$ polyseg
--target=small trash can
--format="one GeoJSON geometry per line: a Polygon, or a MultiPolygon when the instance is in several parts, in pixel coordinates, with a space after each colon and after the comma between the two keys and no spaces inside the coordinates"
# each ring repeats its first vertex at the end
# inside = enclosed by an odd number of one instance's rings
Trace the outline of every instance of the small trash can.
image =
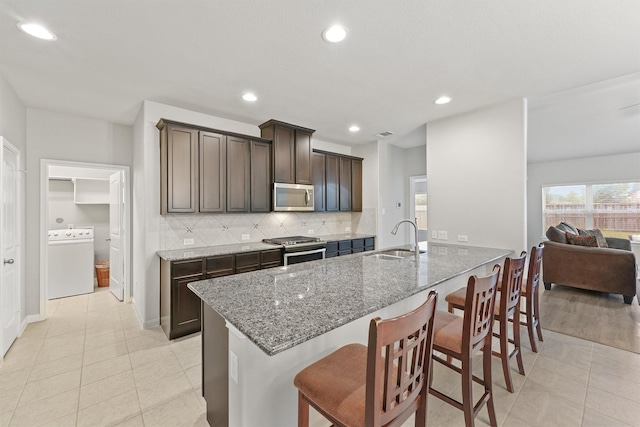
{"type": "Polygon", "coordinates": [[[96,272],[96,276],[98,284],[98,287],[109,287],[109,278],[110,274],[109,261],[99,261],[95,263],[96,272]]]}

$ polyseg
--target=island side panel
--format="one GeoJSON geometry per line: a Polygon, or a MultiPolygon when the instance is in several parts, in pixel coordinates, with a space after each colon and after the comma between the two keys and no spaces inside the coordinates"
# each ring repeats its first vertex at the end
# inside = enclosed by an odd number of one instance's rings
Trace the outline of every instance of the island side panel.
{"type": "Polygon", "coordinates": [[[225,325],[225,320],[207,304],[201,303],[203,316],[202,325],[202,361],[203,395],[207,405],[207,421],[211,427],[225,427],[229,426],[228,410],[229,406],[228,348],[228,330],[225,325]]]}

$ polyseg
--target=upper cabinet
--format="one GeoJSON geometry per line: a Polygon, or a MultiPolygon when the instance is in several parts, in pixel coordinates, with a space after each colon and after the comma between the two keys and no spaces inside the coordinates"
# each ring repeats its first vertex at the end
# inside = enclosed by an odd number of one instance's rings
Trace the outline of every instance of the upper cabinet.
{"type": "Polygon", "coordinates": [[[316,196],[315,203],[315,211],[362,211],[362,158],[349,156],[317,150],[313,150],[313,177],[314,191],[316,196]]]}
{"type": "Polygon", "coordinates": [[[161,214],[172,213],[188,213],[259,212],[269,211],[270,195],[271,145],[269,141],[253,137],[178,123],[162,119],[156,126],[160,129],[161,159],[161,214]],[[256,150],[252,149],[252,144],[261,146],[256,150]]]}
{"type": "Polygon", "coordinates": [[[293,125],[275,120],[269,120],[259,126],[261,130],[261,136],[272,141],[273,165],[272,169],[274,182],[296,184],[313,184],[312,180],[311,137],[314,130],[293,125]]]}

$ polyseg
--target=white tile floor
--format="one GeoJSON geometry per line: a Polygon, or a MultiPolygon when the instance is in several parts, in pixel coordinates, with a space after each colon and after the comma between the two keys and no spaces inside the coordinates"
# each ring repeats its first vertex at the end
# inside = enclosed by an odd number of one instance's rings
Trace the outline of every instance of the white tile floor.
{"type": "MultiPolygon", "coordinates": [[[[7,354],[0,370],[0,426],[181,426],[206,426],[204,401],[201,397],[201,347],[199,334],[170,343],[160,329],[142,330],[130,305],[117,302],[107,291],[51,301],[48,320],[29,325],[7,354]]],[[[640,426],[640,355],[544,330],[545,340],[539,353],[531,353],[527,341],[522,344],[527,377],[514,373],[515,394],[506,392],[498,359],[494,358],[493,377],[497,418],[500,426],[640,426]]],[[[430,396],[428,426],[464,426],[463,413],[430,396]]],[[[459,396],[458,376],[435,364],[434,386],[459,396]]],[[[488,425],[486,410],[481,410],[475,425],[488,425]]],[[[330,425],[314,414],[311,422],[315,426],[330,425]]]]}

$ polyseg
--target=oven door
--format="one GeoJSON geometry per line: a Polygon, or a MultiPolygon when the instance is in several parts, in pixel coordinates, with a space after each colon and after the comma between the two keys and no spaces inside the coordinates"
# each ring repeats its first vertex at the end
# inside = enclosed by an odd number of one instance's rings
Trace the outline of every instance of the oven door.
{"type": "Polygon", "coordinates": [[[326,248],[319,248],[313,249],[307,251],[287,252],[284,253],[284,266],[291,264],[293,264],[310,261],[314,260],[325,259],[326,248]]]}
{"type": "Polygon", "coordinates": [[[273,201],[273,211],[314,211],[314,185],[308,185],[275,183],[274,182],[273,201]]]}

